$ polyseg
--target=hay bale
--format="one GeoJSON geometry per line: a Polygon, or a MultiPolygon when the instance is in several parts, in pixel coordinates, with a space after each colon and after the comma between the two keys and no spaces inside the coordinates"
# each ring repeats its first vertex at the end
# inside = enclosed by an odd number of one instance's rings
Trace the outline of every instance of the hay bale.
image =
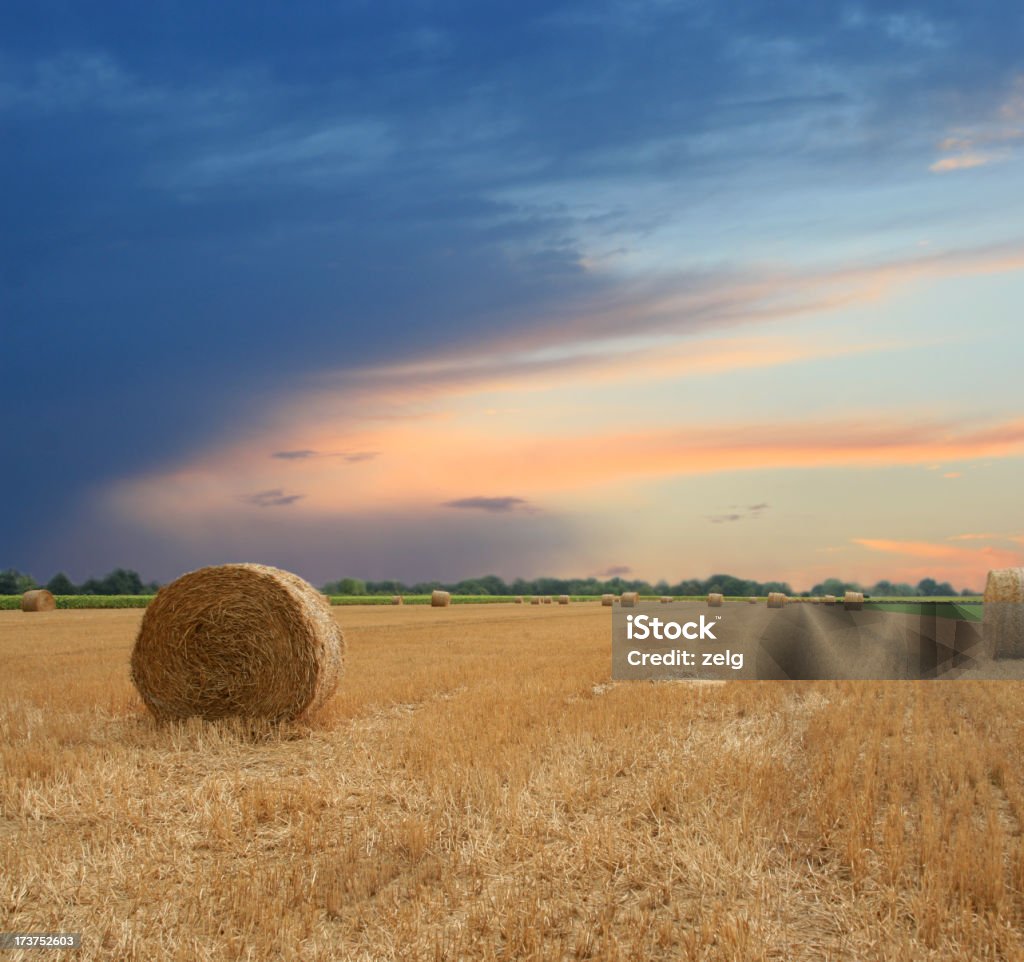
{"type": "Polygon", "coordinates": [[[400,595],[393,596],[391,604],[394,605],[404,605],[404,597],[400,595]]]}
{"type": "Polygon", "coordinates": [[[570,595],[560,595],[558,598],[559,605],[570,605],[570,595]]]}
{"type": "Polygon", "coordinates": [[[56,609],[56,601],[52,593],[45,589],[36,589],[25,592],[22,596],[21,603],[21,611],[30,612],[52,611],[56,609]]]}
{"type": "Polygon", "coordinates": [[[623,592],[620,598],[620,603],[621,607],[636,607],[639,603],[639,596],[637,592],[623,592]]]}
{"type": "Polygon", "coordinates": [[[451,596],[449,592],[441,590],[433,590],[431,597],[431,607],[448,607],[451,603],[451,596]]]}
{"type": "Polygon", "coordinates": [[[864,599],[863,592],[845,591],[843,603],[845,610],[862,610],[864,599]]]}
{"type": "Polygon", "coordinates": [[[524,600],[522,596],[517,596],[514,600],[515,605],[516,604],[523,604],[524,600]]]}
{"type": "Polygon", "coordinates": [[[983,638],[986,651],[994,658],[1024,658],[1024,567],[989,570],[983,598],[983,638]]]}
{"type": "Polygon", "coordinates": [[[150,711],[160,719],[195,717],[211,719],[233,716],[281,721],[307,716],[323,705],[334,691],[343,670],[344,637],[322,595],[295,574],[259,564],[232,564],[202,568],[184,575],[161,589],[147,608],[131,654],[131,678],[150,711]]]}
{"type": "Polygon", "coordinates": [[[754,596],[750,596],[747,600],[748,605],[749,604],[755,604],[755,606],[758,602],[758,598],[754,596]]]}
{"type": "Polygon", "coordinates": [[[540,597],[535,596],[530,598],[530,603],[533,605],[540,605],[541,601],[540,597]]]}
{"type": "Polygon", "coordinates": [[[332,599],[330,595],[328,594],[322,594],[322,597],[327,604],[332,604],[332,599]]]}
{"type": "Polygon", "coordinates": [[[551,596],[546,596],[543,598],[543,602],[545,605],[549,605],[553,603],[553,600],[551,596]]]}
{"type": "Polygon", "coordinates": [[[612,594],[603,594],[601,597],[601,606],[613,606],[616,597],[612,594]]]}
{"type": "Polygon", "coordinates": [[[835,605],[837,600],[835,595],[828,594],[823,596],[822,602],[827,605],[835,605]]]}
{"type": "Polygon", "coordinates": [[[660,596],[659,600],[661,604],[667,604],[672,603],[675,599],[671,596],[660,596]]]}
{"type": "Polygon", "coordinates": [[[787,602],[787,598],[785,594],[781,592],[770,592],[767,597],[767,607],[772,608],[783,608],[787,602]]]}
{"type": "Polygon", "coordinates": [[[720,593],[709,593],[707,597],[707,603],[709,607],[719,607],[723,606],[724,600],[724,596],[720,593]]]}

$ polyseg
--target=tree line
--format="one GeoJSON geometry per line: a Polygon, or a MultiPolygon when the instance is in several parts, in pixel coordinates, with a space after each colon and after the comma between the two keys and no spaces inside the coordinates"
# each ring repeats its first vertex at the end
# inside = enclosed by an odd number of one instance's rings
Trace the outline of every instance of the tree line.
{"type": "Polygon", "coordinates": [[[794,597],[842,595],[848,590],[862,592],[866,596],[934,597],[973,596],[976,592],[966,588],[958,592],[950,583],[924,578],[916,585],[881,580],[870,586],[830,577],[806,591],[795,592],[787,582],[760,582],[724,574],[714,574],[705,579],[691,579],[672,584],[664,580],[654,583],[617,577],[606,580],[592,579],[564,579],[545,577],[529,580],[520,578],[508,583],[498,576],[490,575],[449,583],[434,581],[409,584],[399,581],[366,581],[355,578],[344,578],[325,584],[321,590],[330,595],[426,594],[436,589],[447,590],[453,594],[510,596],[527,595],[596,595],[634,591],[646,595],[699,596],[714,592],[729,596],[763,596],[771,592],[781,592],[794,597]]]}
{"type": "MultiPolygon", "coordinates": [[[[522,595],[596,595],[634,591],[647,595],[699,596],[714,592],[729,596],[765,595],[770,592],[782,592],[792,597],[805,596],[842,595],[848,590],[863,592],[867,596],[933,597],[970,596],[977,593],[966,588],[958,592],[950,583],[924,578],[915,585],[882,580],[868,586],[835,578],[826,579],[807,591],[795,592],[787,582],[760,582],[724,574],[714,574],[705,579],[691,579],[672,584],[664,580],[653,583],[616,577],[604,581],[595,578],[571,579],[544,577],[529,580],[520,578],[507,582],[494,574],[448,583],[433,581],[410,584],[395,580],[371,581],[348,577],[325,583],[321,589],[324,593],[336,595],[428,594],[437,588],[459,595],[517,596],[522,595]]],[[[35,588],[45,587],[56,595],[139,595],[155,593],[161,587],[157,581],[143,582],[141,576],[131,569],[117,568],[102,578],[92,578],[76,585],[61,571],[44,584],[39,584],[30,576],[11,568],[0,572],[0,595],[16,595],[35,588]]]]}

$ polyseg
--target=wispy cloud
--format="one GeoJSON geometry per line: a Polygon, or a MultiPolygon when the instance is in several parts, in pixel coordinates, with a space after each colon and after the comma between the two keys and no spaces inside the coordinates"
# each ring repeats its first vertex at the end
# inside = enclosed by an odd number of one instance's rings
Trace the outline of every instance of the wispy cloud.
{"type": "Polygon", "coordinates": [[[597,577],[605,577],[610,578],[623,576],[633,573],[632,567],[627,565],[612,565],[597,573],[597,577]]]}
{"type": "Polygon", "coordinates": [[[306,496],[301,494],[286,495],[282,489],[278,488],[263,491],[253,494],[239,496],[239,501],[262,508],[286,506],[295,503],[306,496]]]}
{"type": "Polygon", "coordinates": [[[301,460],[316,456],[317,452],[309,449],[302,449],[298,450],[290,450],[274,452],[271,456],[274,458],[288,460],[301,460]]]}
{"type": "Polygon", "coordinates": [[[458,499],[445,502],[440,506],[458,509],[474,509],[492,513],[505,513],[515,510],[521,510],[529,507],[529,502],[524,498],[508,496],[498,497],[482,497],[478,496],[458,499]]]}
{"type": "MultiPolygon", "coordinates": [[[[716,524],[734,522],[746,519],[753,519],[759,517],[769,506],[766,502],[749,506],[745,510],[734,511],[730,513],[708,516],[709,521],[716,524]]],[[[735,509],[739,506],[730,506],[735,509]]]]}
{"type": "Polygon", "coordinates": [[[357,463],[371,460],[379,456],[379,452],[372,451],[339,452],[329,453],[321,452],[311,449],[299,449],[274,452],[271,456],[276,459],[291,460],[306,460],[312,458],[339,458],[350,463],[357,463]]]}
{"type": "Polygon", "coordinates": [[[986,166],[1013,158],[1016,144],[1024,138],[1024,73],[1015,77],[1009,92],[990,118],[969,127],[956,128],[938,144],[939,150],[946,155],[930,165],[929,170],[940,174],[986,166]]]}

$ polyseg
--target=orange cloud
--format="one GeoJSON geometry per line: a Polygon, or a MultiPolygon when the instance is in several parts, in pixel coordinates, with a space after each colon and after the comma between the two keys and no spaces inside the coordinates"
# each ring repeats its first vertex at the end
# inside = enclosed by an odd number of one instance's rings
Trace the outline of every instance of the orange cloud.
{"type": "Polygon", "coordinates": [[[927,562],[924,566],[907,565],[896,569],[887,574],[890,580],[915,582],[924,577],[931,577],[941,581],[948,581],[954,584],[983,585],[988,571],[998,568],[1015,567],[1024,564],[1024,555],[1020,552],[989,547],[971,548],[925,542],[852,538],[852,542],[870,550],[927,562]]]}
{"type": "Polygon", "coordinates": [[[947,173],[952,171],[969,169],[988,165],[998,159],[992,155],[972,152],[944,158],[930,165],[929,170],[935,173],[947,173]]]}

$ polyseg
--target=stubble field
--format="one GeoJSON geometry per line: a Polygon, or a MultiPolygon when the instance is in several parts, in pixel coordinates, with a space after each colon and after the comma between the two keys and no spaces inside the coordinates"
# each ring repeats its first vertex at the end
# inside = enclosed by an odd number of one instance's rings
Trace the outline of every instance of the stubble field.
{"type": "MultiPolygon", "coordinates": [[[[583,605],[335,608],[349,643],[345,677],[324,713],[306,726],[277,728],[193,722],[160,728],[147,716],[128,678],[128,659],[142,611],[0,612],[0,932],[82,932],[77,959],[527,960],[1024,959],[1024,715],[1020,682],[734,682],[726,684],[611,682],[610,609],[583,605]]],[[[49,955],[14,951],[11,960],[49,955]]]]}

